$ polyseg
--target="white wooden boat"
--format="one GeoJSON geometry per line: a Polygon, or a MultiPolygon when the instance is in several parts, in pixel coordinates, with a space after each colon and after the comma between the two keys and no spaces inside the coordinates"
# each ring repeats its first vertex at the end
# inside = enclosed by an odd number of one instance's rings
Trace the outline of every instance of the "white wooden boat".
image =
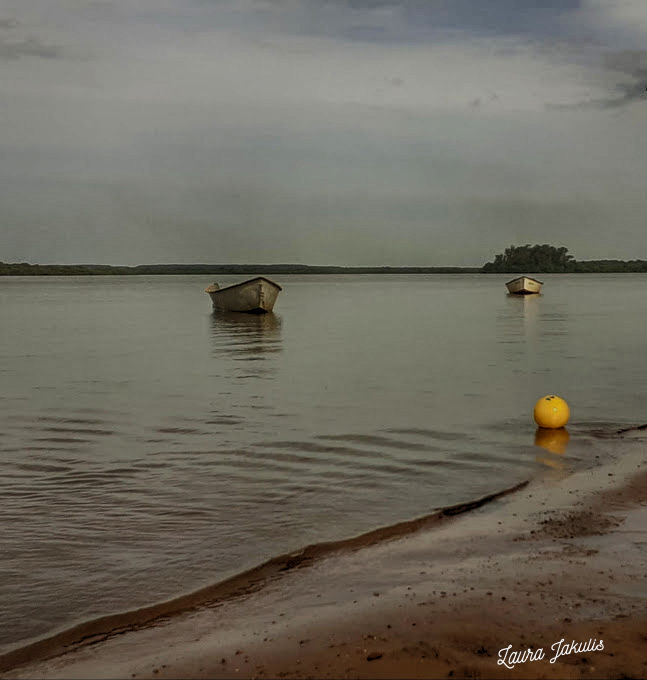
{"type": "Polygon", "coordinates": [[[243,312],[260,314],[272,311],[278,294],[283,289],[279,285],[264,277],[257,277],[238,284],[231,285],[221,289],[217,283],[211,285],[204,290],[210,295],[214,309],[236,312],[243,312]]]}
{"type": "Polygon", "coordinates": [[[533,278],[526,276],[521,276],[506,283],[506,286],[510,294],[524,295],[533,294],[539,294],[543,283],[533,278]]]}

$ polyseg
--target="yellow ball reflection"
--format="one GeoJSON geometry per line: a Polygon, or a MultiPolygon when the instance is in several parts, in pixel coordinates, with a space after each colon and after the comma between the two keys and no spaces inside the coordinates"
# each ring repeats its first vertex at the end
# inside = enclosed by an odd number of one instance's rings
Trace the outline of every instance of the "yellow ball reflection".
{"type": "Polygon", "coordinates": [[[569,433],[564,427],[551,429],[538,427],[535,433],[535,445],[544,448],[552,453],[562,455],[565,453],[570,437],[569,433]]]}

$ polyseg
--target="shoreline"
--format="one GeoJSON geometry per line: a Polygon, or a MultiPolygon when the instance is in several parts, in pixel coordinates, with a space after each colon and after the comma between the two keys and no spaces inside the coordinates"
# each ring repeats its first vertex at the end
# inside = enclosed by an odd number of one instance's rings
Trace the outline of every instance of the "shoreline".
{"type": "Polygon", "coordinates": [[[477,499],[440,508],[420,517],[379,528],[348,538],[312,544],[293,552],[281,554],[242,572],[189,593],[148,606],[91,619],[0,654],[0,672],[34,659],[44,658],[64,652],[68,648],[86,644],[90,640],[107,639],[111,636],[152,626],[162,618],[181,615],[201,607],[213,606],[231,599],[259,591],[274,579],[279,578],[291,570],[310,566],[319,561],[335,554],[356,551],[427,529],[433,528],[444,520],[470,511],[525,488],[529,482],[527,480],[477,499]]]}
{"type": "Polygon", "coordinates": [[[642,571],[647,548],[647,478],[642,451],[635,451],[608,465],[575,473],[557,482],[535,480],[515,493],[488,499],[468,513],[438,518],[403,535],[342,551],[331,551],[313,560],[306,550],[291,555],[307,568],[284,569],[283,578],[265,580],[265,587],[201,605],[183,613],[160,614],[153,624],[100,634],[49,652],[46,659],[34,659],[37,649],[30,645],[1,656],[3,677],[153,677],[158,678],[301,677],[449,677],[582,677],[645,676],[647,668],[647,643],[638,632],[647,628],[647,596],[642,571]],[[607,637],[604,650],[563,656],[551,664],[548,659],[529,661],[508,669],[496,663],[498,651],[510,645],[516,650],[543,645],[547,653],[560,636],[570,643],[607,637]]]}

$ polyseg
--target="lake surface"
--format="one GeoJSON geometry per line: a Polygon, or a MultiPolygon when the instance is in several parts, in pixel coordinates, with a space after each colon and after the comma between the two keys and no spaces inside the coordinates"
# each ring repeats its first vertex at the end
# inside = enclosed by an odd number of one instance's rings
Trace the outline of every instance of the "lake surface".
{"type": "MultiPolygon", "coordinates": [[[[619,455],[618,443],[595,434],[647,422],[644,320],[647,316],[647,275],[546,275],[542,297],[507,297],[504,283],[511,275],[344,275],[272,277],[284,287],[272,316],[214,314],[204,288],[213,280],[204,276],[0,278],[0,555],[0,651],[96,616],[149,604],[214,583],[281,553],[321,541],[347,537],[431,512],[436,507],[466,501],[538,475],[559,476],[619,455]],[[537,447],[532,412],[536,399],[554,392],[571,404],[570,440],[537,447]]],[[[222,276],[221,287],[246,277],[222,276]]]]}

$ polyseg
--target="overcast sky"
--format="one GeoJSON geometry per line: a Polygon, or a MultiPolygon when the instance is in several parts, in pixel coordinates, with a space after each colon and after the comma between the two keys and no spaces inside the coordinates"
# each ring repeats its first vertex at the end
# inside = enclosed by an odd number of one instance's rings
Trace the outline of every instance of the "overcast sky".
{"type": "Polygon", "coordinates": [[[566,246],[576,258],[647,259],[647,1],[633,0],[0,0],[0,261],[44,263],[290,263],[356,265],[480,266],[510,244],[543,243],[566,246]]]}

